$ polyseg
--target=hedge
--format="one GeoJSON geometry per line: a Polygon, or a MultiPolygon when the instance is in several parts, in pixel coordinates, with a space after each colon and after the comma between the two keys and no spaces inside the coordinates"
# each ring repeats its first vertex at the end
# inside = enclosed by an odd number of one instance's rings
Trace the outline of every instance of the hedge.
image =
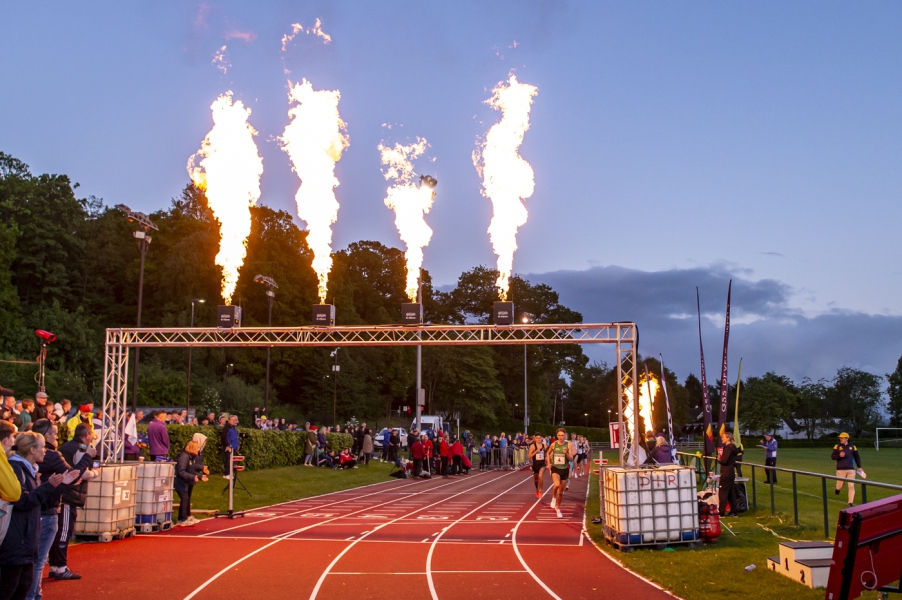
{"type": "MultiPolygon", "coordinates": [[[[247,436],[240,438],[240,454],[246,458],[243,463],[248,470],[253,470],[296,465],[303,463],[306,435],[305,431],[265,431],[239,427],[238,432],[247,436]]],[[[204,462],[212,474],[221,474],[225,471],[223,457],[220,447],[220,428],[213,426],[167,425],[170,444],[169,458],[174,460],[196,433],[207,435],[207,442],[203,452],[204,462]]],[[[341,433],[330,433],[326,435],[328,450],[339,452],[344,448],[353,446],[352,435],[341,433]]],[[[148,426],[140,423],[138,430],[140,436],[146,436],[148,426]]],[[[59,428],[61,436],[69,433],[62,424],[59,428]]],[[[145,459],[149,461],[149,451],[144,448],[145,459]]]]}
{"type": "MultiPolygon", "coordinates": [[[[590,442],[609,442],[609,432],[607,429],[568,425],[564,427],[569,435],[573,433],[584,437],[590,442]]],[[[487,433],[491,435],[498,435],[503,431],[507,434],[516,434],[517,431],[523,431],[523,422],[506,419],[498,419],[499,425],[491,431],[481,431],[481,437],[484,437],[487,433]]],[[[545,436],[554,436],[559,426],[551,424],[541,424],[531,423],[527,433],[531,435],[537,432],[545,436]]]]}

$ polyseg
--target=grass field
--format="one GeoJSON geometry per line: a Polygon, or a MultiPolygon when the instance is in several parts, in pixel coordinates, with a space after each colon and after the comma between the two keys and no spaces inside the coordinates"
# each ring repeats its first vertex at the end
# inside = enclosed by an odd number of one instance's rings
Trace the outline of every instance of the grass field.
{"type": "MultiPolygon", "coordinates": [[[[737,534],[732,535],[725,529],[716,544],[694,549],[676,547],[673,552],[645,550],[623,553],[614,550],[604,542],[602,527],[587,520],[587,531],[605,551],[631,569],[687,600],[721,600],[725,597],[770,600],[776,598],[823,599],[824,590],[811,590],[766,569],[766,557],[778,554],[779,541],[823,539],[823,505],[820,479],[797,476],[800,526],[793,525],[791,475],[780,472],[774,491],[776,514],[771,516],[769,490],[761,470],[756,469],[758,507],[739,517],[722,520],[737,534]],[[744,568],[755,563],[756,569],[747,573],[744,568]]],[[[872,449],[859,449],[868,480],[902,485],[902,471],[898,466],[902,458],[902,450],[876,452],[872,449]]],[[[832,474],[834,466],[829,449],[789,449],[778,451],[778,467],[832,474]]],[[[838,497],[832,493],[833,485],[828,480],[828,509],[832,536],[839,510],[846,507],[845,488],[838,497]]],[[[587,509],[588,518],[599,513],[598,486],[597,477],[593,477],[587,509]]],[[[764,464],[763,450],[746,450],[745,461],[764,464]]],[[[868,491],[868,499],[873,500],[895,494],[871,487],[868,491]]],[[[861,489],[857,486],[856,504],[860,503],[861,489]]],[[[868,594],[862,598],[875,599],[877,594],[868,594]]],[[[749,476],[751,471],[746,467],[743,474],[749,476]]],[[[747,487],[751,496],[751,481],[747,487]]]]}

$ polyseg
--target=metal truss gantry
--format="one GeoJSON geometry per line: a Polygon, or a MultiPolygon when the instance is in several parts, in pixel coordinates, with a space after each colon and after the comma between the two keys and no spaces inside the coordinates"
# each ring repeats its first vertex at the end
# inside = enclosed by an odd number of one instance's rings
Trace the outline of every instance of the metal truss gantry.
{"type": "MultiPolygon", "coordinates": [[[[232,347],[255,348],[326,347],[520,345],[606,344],[616,345],[619,395],[621,400],[618,413],[618,420],[621,434],[620,463],[624,465],[624,451],[627,445],[626,429],[623,421],[625,404],[630,400],[623,388],[633,387],[632,399],[638,399],[637,355],[638,327],[630,322],[608,323],[548,324],[519,324],[510,326],[462,325],[299,327],[181,328],[106,329],[103,401],[103,410],[111,422],[111,427],[105,427],[101,447],[101,461],[109,462],[122,460],[122,433],[127,417],[128,358],[130,348],[169,348],[232,347]]],[[[638,409],[633,407],[634,420],[638,421],[638,409]]],[[[633,427],[638,432],[638,422],[633,427]]]]}

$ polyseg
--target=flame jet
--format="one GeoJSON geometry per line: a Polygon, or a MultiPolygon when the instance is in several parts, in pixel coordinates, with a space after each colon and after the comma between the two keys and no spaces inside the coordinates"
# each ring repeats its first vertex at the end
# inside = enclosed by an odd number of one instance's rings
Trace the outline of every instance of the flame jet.
{"type": "Polygon", "coordinates": [[[652,417],[653,413],[653,405],[654,399],[658,392],[659,388],[658,380],[652,375],[647,376],[643,374],[640,377],[639,413],[645,424],[646,432],[654,429],[652,417]]]}
{"type": "Polygon", "coordinates": [[[518,149],[529,126],[529,115],[534,96],[538,94],[538,87],[518,82],[515,75],[511,75],[507,86],[501,81],[493,90],[493,96],[485,103],[502,112],[502,119],[490,128],[483,143],[473,154],[473,162],[483,179],[483,194],[491,200],[493,205],[493,216],[488,231],[497,259],[499,275],[496,283],[501,300],[507,299],[514,252],[517,248],[516,237],[518,228],[526,223],[528,214],[522,200],[531,196],[535,187],[533,170],[529,164],[519,156],[518,149]]]}
{"type": "Polygon", "coordinates": [[[301,182],[296,197],[298,216],[307,223],[308,235],[307,242],[314,255],[312,266],[318,277],[318,294],[321,303],[325,303],[329,275],[332,265],[331,248],[332,234],[331,225],[336,222],[339,205],[333,189],[340,184],[334,173],[335,166],[345,148],[349,147],[349,138],[344,134],[345,124],[339,116],[338,105],[341,92],[325,90],[315,91],[311,83],[305,79],[300,83],[290,86],[289,101],[295,103],[288,111],[290,121],[280,138],[282,148],[288,155],[301,182]]]}
{"type": "Polygon", "coordinates": [[[252,111],[240,101],[233,102],[231,90],[217,98],[211,106],[214,125],[203,141],[200,150],[189,158],[187,166],[189,175],[196,186],[205,191],[210,208],[220,224],[220,249],[214,262],[223,268],[222,295],[225,302],[230,303],[238,278],[238,272],[246,256],[246,241],[251,229],[250,207],[256,205],[261,193],[260,178],[263,172],[263,162],[253,138],[257,133],[247,121],[252,111]]]}
{"type": "Polygon", "coordinates": [[[417,302],[418,280],[424,257],[423,249],[431,239],[433,232],[423,217],[431,210],[435,193],[435,180],[427,176],[420,177],[421,185],[417,186],[413,182],[414,173],[412,161],[422,155],[427,145],[426,139],[417,138],[417,142],[406,146],[397,143],[392,147],[378,145],[382,162],[386,167],[384,174],[386,180],[395,180],[394,184],[389,187],[384,201],[385,205],[395,211],[395,223],[401,238],[406,243],[406,283],[405,290],[411,302],[417,302]]]}

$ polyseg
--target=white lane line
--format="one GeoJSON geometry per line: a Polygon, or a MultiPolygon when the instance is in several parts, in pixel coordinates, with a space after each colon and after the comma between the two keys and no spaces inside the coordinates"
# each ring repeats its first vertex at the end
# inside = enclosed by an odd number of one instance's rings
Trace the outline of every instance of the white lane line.
{"type": "MultiPolygon", "coordinates": [[[[316,597],[330,571],[345,554],[358,543],[368,536],[362,536],[354,541],[335,557],[319,578],[310,596],[310,600],[315,600],[316,597]]],[[[408,516],[440,504],[448,499],[456,497],[488,484],[499,480],[514,472],[496,477],[446,498],[416,510],[405,516],[408,516]]],[[[401,520],[401,516],[376,527],[373,532],[377,531],[394,523],[401,520]]]]}
{"type": "Polygon", "coordinates": [[[538,498],[515,526],[512,532],[511,542],[516,555],[520,563],[529,574],[549,595],[557,600],[562,600],[559,596],[554,593],[529,567],[519,551],[517,543],[517,532],[521,524],[526,518],[542,501],[543,497],[554,487],[550,487],[542,494],[542,498],[538,498]]]}
{"type": "MultiPolygon", "coordinates": [[[[228,571],[249,558],[295,534],[310,530],[322,524],[323,523],[317,523],[311,525],[290,531],[282,534],[268,544],[238,559],[214,575],[193,591],[192,593],[185,597],[185,600],[190,600],[209,585],[228,571]]],[[[360,512],[364,510],[371,510],[385,504],[393,503],[393,499],[383,503],[368,507],[355,512],[360,512]]],[[[341,515],[323,522],[326,523],[333,521],[355,514],[354,512],[345,515],[341,515]]],[[[429,489],[436,489],[454,484],[461,480],[457,480],[429,489]]],[[[414,497],[422,492],[415,492],[407,497],[414,497]]],[[[356,544],[359,539],[353,543],[356,544]]]]}
{"type": "Polygon", "coordinates": [[[484,503],[476,507],[469,512],[461,516],[460,518],[446,526],[432,542],[427,556],[426,569],[427,580],[431,595],[433,600],[439,600],[432,575],[432,561],[434,552],[437,544],[444,534],[461,521],[504,495],[515,488],[530,480],[524,479],[515,484],[484,503]]]}
{"type": "MultiPolygon", "coordinates": [[[[251,526],[281,518],[288,516],[315,511],[328,506],[346,503],[379,494],[384,492],[374,492],[363,496],[354,496],[344,500],[340,500],[315,507],[305,507],[301,509],[273,517],[250,522],[202,534],[197,537],[210,537],[220,533],[251,526]]],[[[353,491],[353,487],[351,490],[344,490],[310,498],[318,498],[350,491],[353,491]]],[[[408,487],[415,484],[409,483],[397,487],[397,489],[408,487]]],[[[299,502],[308,499],[302,499],[290,502],[299,502]]],[[[378,483],[369,485],[378,485],[385,482],[378,483]]],[[[364,488],[370,486],[360,486],[364,488]]],[[[278,504],[272,506],[279,506],[278,504]]]]}

